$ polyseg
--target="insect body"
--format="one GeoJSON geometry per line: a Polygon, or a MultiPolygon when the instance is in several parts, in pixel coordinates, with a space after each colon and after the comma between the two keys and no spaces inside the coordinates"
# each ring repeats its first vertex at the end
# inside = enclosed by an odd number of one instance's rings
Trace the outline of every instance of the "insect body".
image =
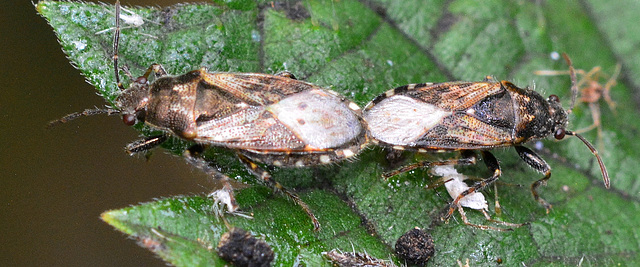
{"type": "MultiPolygon", "coordinates": [[[[176,77],[167,75],[158,64],[149,69],[162,75],[151,84],[145,76],[139,78],[115,100],[125,124],[132,125],[137,121],[142,121],[154,128],[165,131],[167,135],[151,137],[126,146],[131,153],[145,151],[166,139],[169,134],[207,146],[219,146],[235,150],[250,170],[271,186],[284,190],[284,188],[272,179],[269,173],[261,169],[253,160],[280,167],[301,167],[330,163],[354,156],[367,144],[366,131],[358,106],[332,91],[282,75],[274,75],[243,73],[209,73],[204,69],[196,70],[176,77]]],[[[284,191],[295,200],[314,218],[307,206],[293,194],[284,191]]]]}
{"type": "MultiPolygon", "coordinates": [[[[316,231],[319,226],[318,221],[304,202],[273,180],[270,174],[259,167],[253,160],[280,167],[303,167],[313,165],[327,164],[354,156],[367,144],[366,127],[361,115],[361,110],[357,105],[334,92],[296,79],[289,73],[275,75],[248,73],[210,73],[204,68],[176,76],[169,76],[160,64],[152,64],[144,75],[135,79],[126,89],[120,82],[118,72],[118,58],[117,54],[120,29],[116,18],[114,52],[115,77],[121,92],[115,101],[115,109],[97,109],[71,114],[53,123],[65,122],[78,117],[102,113],[121,114],[125,124],[130,125],[142,122],[157,130],[162,130],[164,134],[147,138],[129,144],[126,148],[131,154],[145,151],[164,142],[168,136],[174,136],[205,146],[218,146],[234,150],[245,165],[268,185],[283,191],[297,202],[312,218],[316,231]],[[152,83],[148,80],[153,72],[157,78],[152,83]]],[[[186,151],[187,160],[207,172],[226,181],[227,177],[221,174],[200,159],[193,158],[191,151],[186,151]]],[[[230,195],[225,203],[231,212],[237,208],[233,199],[230,185],[226,182],[225,189],[230,195]]],[[[120,14],[118,1],[116,7],[116,17],[120,14]]]]}
{"type": "MultiPolygon", "coordinates": [[[[476,184],[462,193],[451,203],[446,219],[452,214],[462,198],[496,181],[501,174],[499,163],[489,150],[500,147],[513,146],[524,161],[534,169],[544,174],[543,178],[533,183],[531,188],[534,198],[548,210],[552,206],[539,196],[536,189],[551,177],[550,167],[543,159],[522,144],[529,141],[541,139],[552,135],[557,139],[562,139],[567,135],[574,135],[584,142],[596,157],[601,168],[605,186],[609,188],[609,177],[600,157],[594,147],[580,135],[566,129],[567,123],[567,113],[562,107],[557,96],[551,95],[547,100],[532,90],[519,88],[507,81],[495,81],[487,80],[482,82],[453,82],[434,84],[412,84],[393,89],[375,98],[365,109],[365,116],[373,142],[392,147],[397,150],[412,150],[425,153],[429,152],[462,151],[462,158],[437,162],[424,162],[404,167],[387,175],[390,176],[420,167],[456,164],[475,164],[475,151],[480,151],[492,176],[476,184]]],[[[574,84],[573,92],[577,92],[574,84]]]]}
{"type": "MultiPolygon", "coordinates": [[[[277,166],[296,165],[301,167],[321,163],[325,164],[341,158],[353,156],[359,149],[350,151],[352,146],[359,148],[365,131],[359,114],[360,110],[357,105],[341,97],[335,92],[284,76],[248,73],[210,73],[205,69],[200,69],[178,76],[170,76],[163,72],[153,83],[136,81],[116,99],[116,104],[121,113],[126,124],[133,124],[137,121],[142,121],[153,127],[187,140],[191,140],[197,143],[244,150],[251,154],[272,153],[270,157],[264,157],[263,161],[277,166]],[[309,159],[309,153],[322,152],[324,156],[319,156],[315,159],[309,159]],[[297,153],[304,153],[304,161],[293,161],[297,153]]],[[[130,150],[135,152],[139,149],[134,146],[130,150]]],[[[161,68],[157,65],[151,68],[161,68]]]]}

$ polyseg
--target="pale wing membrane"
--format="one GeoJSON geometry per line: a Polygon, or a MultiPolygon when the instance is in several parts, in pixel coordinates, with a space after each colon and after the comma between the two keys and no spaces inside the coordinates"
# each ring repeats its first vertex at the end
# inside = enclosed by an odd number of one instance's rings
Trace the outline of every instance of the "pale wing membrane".
{"type": "Polygon", "coordinates": [[[317,89],[313,89],[286,97],[277,103],[268,106],[267,109],[284,125],[293,132],[306,144],[312,149],[325,149],[338,147],[360,136],[363,129],[357,116],[337,97],[322,90],[317,89]]]}
{"type": "Polygon", "coordinates": [[[365,115],[365,119],[368,123],[371,135],[376,139],[394,145],[406,145],[414,142],[432,128],[442,122],[445,117],[453,113],[413,98],[401,95],[395,95],[383,100],[368,110],[365,115]]]}

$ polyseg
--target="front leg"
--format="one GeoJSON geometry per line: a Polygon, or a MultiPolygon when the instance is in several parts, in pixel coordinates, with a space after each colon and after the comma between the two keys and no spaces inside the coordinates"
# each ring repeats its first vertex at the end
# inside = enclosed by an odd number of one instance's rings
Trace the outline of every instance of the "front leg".
{"type": "Polygon", "coordinates": [[[130,155],[138,154],[139,153],[146,152],[155,147],[156,147],[164,142],[168,139],[168,135],[155,135],[157,136],[152,136],[132,142],[125,147],[125,151],[130,155]]]}
{"type": "Polygon", "coordinates": [[[545,207],[547,214],[551,210],[552,205],[539,196],[537,189],[540,185],[546,185],[547,181],[550,177],[551,173],[551,168],[541,157],[531,150],[523,146],[515,146],[516,150],[521,158],[530,166],[537,171],[542,173],[546,176],[534,182],[531,186],[532,193],[535,200],[545,207]]]}

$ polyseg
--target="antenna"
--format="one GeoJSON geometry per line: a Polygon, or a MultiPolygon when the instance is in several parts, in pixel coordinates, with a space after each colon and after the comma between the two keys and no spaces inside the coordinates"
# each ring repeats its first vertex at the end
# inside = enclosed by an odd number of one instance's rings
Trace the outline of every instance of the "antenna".
{"type": "Polygon", "coordinates": [[[599,154],[593,145],[586,140],[585,138],[578,134],[570,131],[566,131],[565,134],[574,136],[578,138],[589,148],[592,153],[596,158],[600,167],[604,182],[606,189],[610,188],[610,181],[609,177],[608,172],[599,154]]]}
{"type": "Polygon", "coordinates": [[[115,4],[115,27],[113,41],[113,62],[115,74],[115,77],[117,85],[121,90],[125,89],[120,80],[119,74],[118,63],[118,50],[120,34],[120,10],[121,8],[119,0],[117,0],[115,4]]]}
{"type": "Polygon", "coordinates": [[[576,73],[571,60],[567,54],[563,53],[562,55],[565,60],[569,66],[569,72],[572,84],[571,87],[572,94],[570,107],[567,111],[567,113],[571,113],[576,101],[577,95],[579,91],[577,83],[577,78],[576,73]]]}
{"type": "Polygon", "coordinates": [[[105,114],[109,115],[118,114],[120,113],[120,111],[115,109],[111,109],[105,108],[106,109],[101,109],[95,108],[97,109],[87,109],[81,112],[77,112],[69,114],[59,119],[49,122],[46,127],[48,129],[55,126],[59,124],[66,123],[69,121],[74,120],[80,117],[97,115],[100,114],[105,114]]]}

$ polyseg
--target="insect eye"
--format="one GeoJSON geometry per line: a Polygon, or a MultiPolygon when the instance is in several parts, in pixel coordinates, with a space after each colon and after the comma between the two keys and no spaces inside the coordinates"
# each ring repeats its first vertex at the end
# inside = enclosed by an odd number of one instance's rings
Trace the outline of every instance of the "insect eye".
{"type": "Polygon", "coordinates": [[[562,140],[565,136],[565,129],[560,128],[559,130],[558,128],[554,134],[554,138],[556,138],[558,140],[562,140]]]}
{"type": "Polygon", "coordinates": [[[129,126],[133,126],[136,122],[136,116],[132,114],[126,114],[124,115],[123,116],[123,121],[125,125],[129,126]]]}
{"type": "Polygon", "coordinates": [[[559,102],[559,97],[556,95],[550,95],[549,97],[549,101],[558,102],[559,102]]]}

